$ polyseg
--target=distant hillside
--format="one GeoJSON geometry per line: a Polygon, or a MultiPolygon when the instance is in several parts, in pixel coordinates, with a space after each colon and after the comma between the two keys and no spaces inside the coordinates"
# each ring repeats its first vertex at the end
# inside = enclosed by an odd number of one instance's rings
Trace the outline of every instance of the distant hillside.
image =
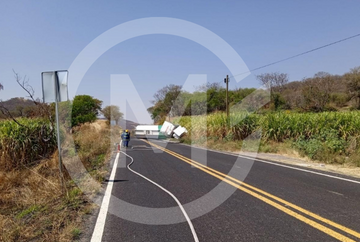
{"type": "MultiPolygon", "coordinates": [[[[131,130],[135,129],[136,126],[140,124],[139,123],[134,122],[130,120],[121,119],[119,123],[119,126],[123,129],[127,129],[131,130]]],[[[106,120],[106,118],[105,118],[101,117],[103,118],[99,118],[99,120],[106,120]]]]}
{"type": "Polygon", "coordinates": [[[19,107],[26,107],[33,106],[35,105],[32,100],[27,99],[23,98],[15,97],[17,98],[12,98],[6,101],[2,101],[2,105],[6,107],[10,111],[16,111],[16,108],[19,107]]]}
{"type": "Polygon", "coordinates": [[[135,129],[136,126],[139,125],[138,123],[128,120],[121,119],[119,123],[119,124],[123,129],[127,129],[131,130],[135,129]]]}
{"type": "Polygon", "coordinates": [[[21,98],[15,97],[17,98],[12,98],[6,101],[1,101],[0,103],[0,107],[5,107],[5,109],[3,108],[0,109],[0,119],[5,119],[9,117],[2,112],[6,109],[10,112],[13,117],[19,117],[24,116],[29,117],[33,116],[36,106],[32,100],[21,98]]]}

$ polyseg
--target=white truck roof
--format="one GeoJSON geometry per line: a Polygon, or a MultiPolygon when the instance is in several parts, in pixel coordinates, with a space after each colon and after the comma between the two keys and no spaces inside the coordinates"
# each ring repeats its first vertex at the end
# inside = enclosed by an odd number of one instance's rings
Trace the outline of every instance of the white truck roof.
{"type": "Polygon", "coordinates": [[[161,127],[160,125],[139,125],[137,126],[136,126],[135,130],[150,130],[159,131],[161,127]]]}

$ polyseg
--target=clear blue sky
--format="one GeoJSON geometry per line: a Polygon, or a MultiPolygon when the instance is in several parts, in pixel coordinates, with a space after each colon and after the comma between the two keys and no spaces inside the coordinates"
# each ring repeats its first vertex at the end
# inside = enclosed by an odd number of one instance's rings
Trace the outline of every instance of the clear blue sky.
{"type": "MultiPolygon", "coordinates": [[[[353,35],[360,33],[360,1],[350,0],[256,1],[177,1],[1,1],[0,6],[0,81],[6,89],[0,92],[0,99],[5,100],[14,97],[27,95],[14,83],[12,69],[29,78],[30,84],[34,87],[37,97],[41,97],[41,71],[68,69],[74,59],[92,40],[112,27],[131,20],[147,17],[169,17],[183,19],[205,27],[227,41],[238,53],[250,69],[353,35]]],[[[207,49],[191,41],[178,37],[166,35],[148,35],[126,41],[109,50],[94,63],[85,76],[76,94],[88,94],[104,101],[104,106],[110,103],[110,74],[129,74],[146,106],[149,107],[153,94],[159,89],[167,84],[183,84],[189,74],[207,74],[208,82],[220,82],[229,71],[221,61],[207,49]]],[[[360,65],[360,37],[255,72],[239,83],[230,82],[230,88],[239,87],[258,87],[255,75],[267,72],[288,72],[291,81],[313,76],[317,71],[325,71],[334,74],[342,74],[352,68],[360,65]]]]}

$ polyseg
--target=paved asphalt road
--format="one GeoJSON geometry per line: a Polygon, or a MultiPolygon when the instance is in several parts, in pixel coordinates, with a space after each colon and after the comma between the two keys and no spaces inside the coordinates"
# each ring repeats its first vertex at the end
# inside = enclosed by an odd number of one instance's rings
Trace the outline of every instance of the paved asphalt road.
{"type": "MultiPolygon", "coordinates": [[[[179,144],[168,143],[164,151],[165,143],[149,139],[152,144],[141,140],[131,140],[130,147],[123,151],[134,159],[131,168],[169,191],[180,201],[191,221],[199,241],[331,241],[360,241],[360,184],[261,162],[255,161],[226,154],[198,149],[179,144]],[[245,182],[240,185],[242,179],[245,182]],[[225,177],[230,170],[229,176],[225,177]]],[[[194,241],[194,237],[184,216],[174,199],[160,188],[129,170],[126,166],[132,159],[120,153],[119,162],[113,182],[112,194],[101,241],[194,241]]]]}

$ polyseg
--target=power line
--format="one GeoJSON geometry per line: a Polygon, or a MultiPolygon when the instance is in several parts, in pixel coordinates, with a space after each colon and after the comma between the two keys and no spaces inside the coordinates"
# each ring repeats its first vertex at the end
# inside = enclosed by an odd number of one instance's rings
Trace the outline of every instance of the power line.
{"type": "Polygon", "coordinates": [[[357,34],[334,42],[318,47],[295,55],[287,58],[264,65],[250,70],[242,73],[231,76],[232,77],[233,77],[249,73],[253,71],[258,71],[256,70],[262,69],[269,66],[282,62],[298,57],[315,51],[325,48],[329,46],[334,45],[347,40],[360,36],[360,34],[357,34]]]}

